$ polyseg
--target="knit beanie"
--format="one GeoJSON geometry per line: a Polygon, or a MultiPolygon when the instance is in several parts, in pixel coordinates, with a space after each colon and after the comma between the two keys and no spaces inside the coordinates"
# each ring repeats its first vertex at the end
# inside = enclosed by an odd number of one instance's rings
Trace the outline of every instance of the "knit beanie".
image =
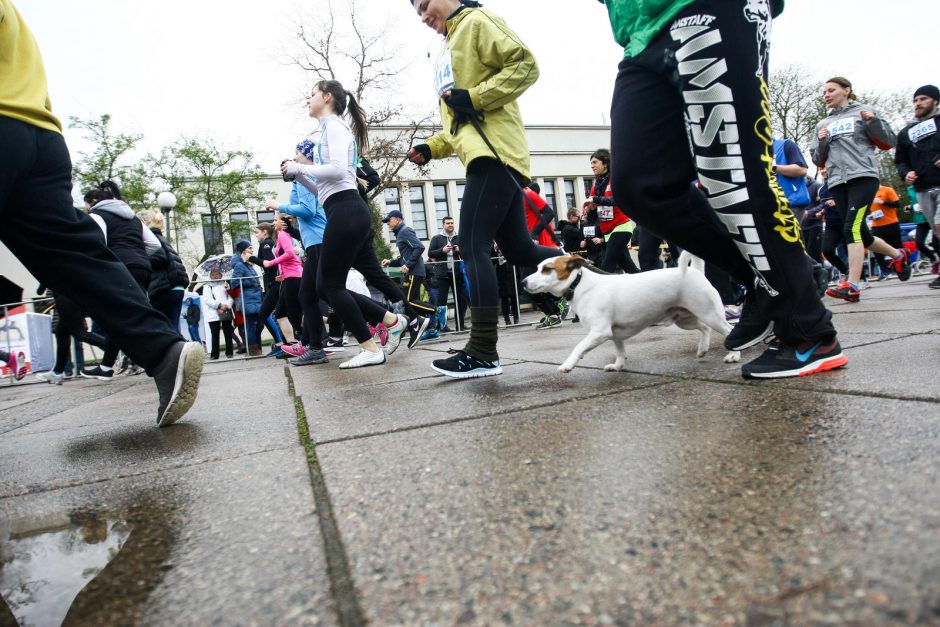
{"type": "Polygon", "coordinates": [[[914,93],[913,98],[921,95],[925,95],[934,100],[940,102],[940,89],[934,85],[929,84],[918,88],[914,93]]]}

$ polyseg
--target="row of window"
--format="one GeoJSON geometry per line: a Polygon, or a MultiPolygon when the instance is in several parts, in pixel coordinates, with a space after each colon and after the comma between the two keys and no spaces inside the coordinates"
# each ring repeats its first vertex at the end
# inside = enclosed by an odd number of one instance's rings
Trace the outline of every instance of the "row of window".
{"type": "MultiPolygon", "coordinates": [[[[415,185],[408,188],[408,200],[410,207],[410,225],[420,239],[429,239],[431,234],[425,210],[425,185],[415,185]]],[[[252,225],[262,222],[272,222],[274,218],[274,211],[257,211],[256,220],[252,223],[248,212],[233,212],[228,215],[233,226],[232,237],[233,243],[243,239],[251,242],[253,233],[252,225]]],[[[559,220],[564,220],[567,208],[576,207],[575,186],[575,179],[564,179],[565,206],[558,208],[555,181],[546,179],[541,186],[541,194],[556,213],[559,220]]],[[[223,233],[222,226],[217,217],[209,215],[202,215],[202,227],[205,246],[207,254],[222,254],[224,250],[223,233]]],[[[437,232],[444,217],[450,214],[447,184],[441,183],[432,185],[435,221],[433,232],[437,232]]],[[[400,187],[389,187],[384,190],[385,211],[402,210],[402,203],[400,187]]],[[[456,207],[461,204],[464,192],[465,182],[457,182],[456,187],[457,194],[456,207]]],[[[591,179],[584,178],[584,193],[588,194],[592,183],[591,179]]]]}

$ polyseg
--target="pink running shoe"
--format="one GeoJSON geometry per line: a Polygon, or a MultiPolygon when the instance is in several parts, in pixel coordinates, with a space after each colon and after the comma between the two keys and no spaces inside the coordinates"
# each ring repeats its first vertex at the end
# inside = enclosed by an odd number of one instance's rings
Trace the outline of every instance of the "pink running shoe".
{"type": "Polygon", "coordinates": [[[23,352],[19,352],[15,354],[11,353],[6,364],[7,368],[9,369],[12,377],[17,381],[21,380],[26,376],[28,369],[26,362],[25,354],[23,352]]]}
{"type": "Polygon", "coordinates": [[[295,342],[297,343],[282,345],[281,350],[285,353],[294,357],[301,357],[305,353],[306,349],[300,342],[295,342]]]}
{"type": "Polygon", "coordinates": [[[373,339],[379,342],[383,347],[387,344],[388,338],[388,330],[384,323],[380,323],[371,329],[373,332],[373,339]]]}

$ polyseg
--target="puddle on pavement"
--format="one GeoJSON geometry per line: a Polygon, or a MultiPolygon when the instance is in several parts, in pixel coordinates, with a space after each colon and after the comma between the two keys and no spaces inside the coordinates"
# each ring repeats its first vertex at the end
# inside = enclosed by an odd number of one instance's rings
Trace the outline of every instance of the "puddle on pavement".
{"type": "Polygon", "coordinates": [[[112,511],[83,509],[41,518],[15,520],[0,526],[0,619],[0,625],[43,626],[138,623],[146,600],[172,565],[168,560],[175,537],[173,515],[150,504],[112,511]]]}

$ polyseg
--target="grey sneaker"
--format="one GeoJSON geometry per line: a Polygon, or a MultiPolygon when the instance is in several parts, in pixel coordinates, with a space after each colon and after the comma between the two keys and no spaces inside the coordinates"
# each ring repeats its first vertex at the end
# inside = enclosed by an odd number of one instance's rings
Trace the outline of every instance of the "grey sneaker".
{"type": "Polygon", "coordinates": [[[325,351],[323,350],[316,350],[308,347],[305,352],[299,358],[295,359],[290,362],[293,366],[300,366],[329,363],[329,360],[325,351]]]}
{"type": "Polygon", "coordinates": [[[393,354],[397,349],[401,341],[403,333],[408,329],[408,320],[405,316],[398,314],[396,323],[388,328],[388,339],[385,348],[385,352],[389,355],[393,354]]]}
{"type": "Polygon", "coordinates": [[[202,369],[205,358],[205,352],[201,344],[196,342],[179,342],[171,346],[155,369],[153,376],[159,395],[159,405],[157,423],[159,427],[168,426],[181,418],[192,406],[196,398],[202,369]]]}

